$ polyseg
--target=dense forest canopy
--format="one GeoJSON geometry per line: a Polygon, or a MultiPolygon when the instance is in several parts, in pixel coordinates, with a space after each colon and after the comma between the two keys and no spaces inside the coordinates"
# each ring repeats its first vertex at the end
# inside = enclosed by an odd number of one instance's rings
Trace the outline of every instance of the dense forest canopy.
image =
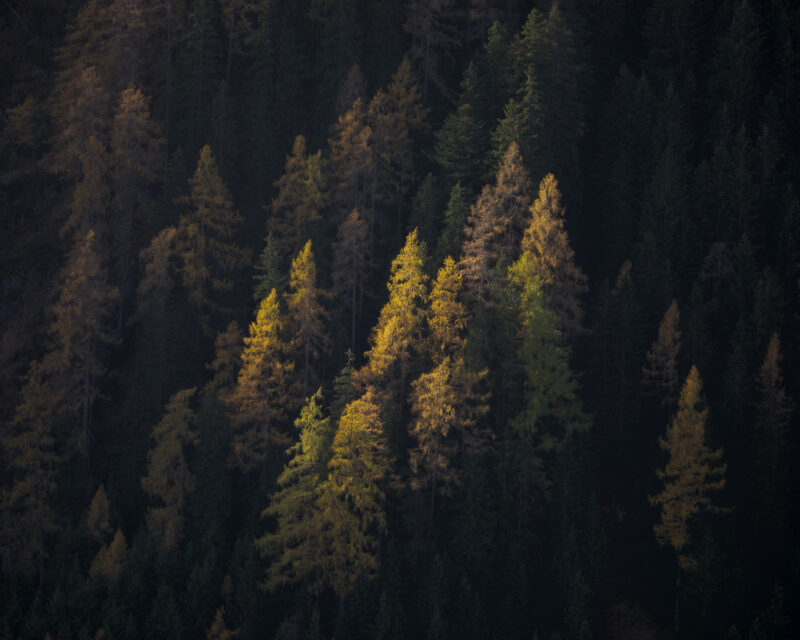
{"type": "Polygon", "coordinates": [[[800,378],[800,8],[793,0],[73,0],[3,0],[0,17],[0,638],[67,639],[587,638],[792,638],[800,634],[800,560],[797,451],[800,378]]]}

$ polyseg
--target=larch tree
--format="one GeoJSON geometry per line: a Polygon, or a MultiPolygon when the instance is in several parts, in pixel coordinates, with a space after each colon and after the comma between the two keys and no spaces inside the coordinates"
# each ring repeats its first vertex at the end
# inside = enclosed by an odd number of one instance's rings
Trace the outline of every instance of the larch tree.
{"type": "Polygon", "coordinates": [[[550,305],[558,315],[559,327],[565,335],[573,336],[582,332],[582,319],[583,313],[580,298],[588,289],[587,278],[574,261],[574,252],[571,247],[565,225],[565,210],[561,202],[561,194],[558,187],[558,182],[552,174],[547,174],[540,182],[538,196],[530,208],[531,217],[522,240],[522,250],[530,253],[550,305]]]}
{"type": "MultiPolygon", "coordinates": [[[[396,212],[396,228],[399,232],[403,227],[405,197],[415,179],[414,170],[413,135],[425,129],[427,110],[423,107],[422,99],[413,77],[409,60],[404,57],[387,88],[377,91],[367,107],[367,118],[373,133],[372,141],[376,169],[373,200],[376,206],[396,212]]],[[[381,218],[375,221],[390,230],[390,220],[381,218]]]]}
{"type": "Polygon", "coordinates": [[[58,297],[53,307],[54,320],[49,328],[54,348],[45,355],[43,366],[62,402],[62,406],[75,422],[75,441],[78,451],[89,465],[92,440],[93,411],[96,400],[100,397],[100,380],[107,372],[104,362],[103,348],[115,342],[108,323],[116,292],[109,284],[107,274],[98,255],[94,231],[89,231],[72,250],[64,268],[58,297]]]}
{"type": "Polygon", "coordinates": [[[404,387],[414,353],[420,348],[425,312],[424,306],[428,298],[427,282],[429,277],[424,273],[425,254],[416,229],[408,235],[404,246],[392,263],[388,285],[389,299],[381,310],[378,320],[370,335],[370,348],[366,353],[366,363],[358,376],[367,384],[384,385],[398,382],[401,392],[404,387]]]}
{"type": "Polygon", "coordinates": [[[3,515],[3,526],[0,530],[0,539],[4,548],[13,551],[14,564],[11,569],[38,575],[40,591],[43,583],[47,553],[47,537],[60,529],[57,513],[52,503],[57,489],[57,473],[62,459],[57,449],[54,434],[54,412],[52,391],[43,377],[40,364],[34,362],[29,369],[14,416],[4,433],[2,444],[8,481],[0,493],[0,503],[3,515]]]}
{"type": "Polygon", "coordinates": [[[531,199],[529,175],[523,164],[518,145],[512,142],[509,146],[498,171],[495,185],[486,185],[471,209],[464,232],[465,237],[460,265],[464,278],[466,293],[470,299],[482,302],[493,300],[499,292],[504,275],[495,270],[501,260],[506,268],[516,256],[526,213],[529,208],[531,199]]]}
{"type": "Polygon", "coordinates": [[[273,591],[282,584],[306,582],[310,591],[318,594],[323,584],[325,561],[324,532],[320,515],[316,502],[319,487],[327,479],[327,465],[330,458],[335,426],[329,417],[324,416],[322,405],[322,394],[320,389],[307,400],[294,424],[299,433],[299,440],[285,452],[289,459],[278,478],[278,489],[262,515],[276,519],[276,529],[274,533],[268,533],[255,541],[261,555],[275,558],[268,568],[264,584],[268,590],[273,591]]]}
{"type": "Polygon", "coordinates": [[[94,136],[89,136],[80,155],[80,177],[73,190],[70,213],[61,229],[62,236],[73,233],[79,237],[85,236],[91,229],[99,235],[105,254],[109,252],[110,247],[109,234],[113,228],[108,214],[111,202],[111,160],[105,145],[94,136]]]}
{"type": "Polygon", "coordinates": [[[356,350],[356,328],[361,318],[369,271],[369,241],[367,224],[360,216],[358,210],[354,209],[343,223],[339,225],[336,240],[333,244],[333,262],[332,273],[334,285],[334,294],[340,297],[342,308],[349,308],[351,334],[350,349],[356,350]]]}
{"type": "Polygon", "coordinates": [[[656,472],[663,485],[662,491],[649,499],[652,506],[660,507],[660,521],[653,527],[659,545],[672,547],[678,557],[678,570],[676,583],[675,630],[679,628],[679,604],[680,572],[695,569],[697,562],[690,553],[692,538],[690,525],[701,511],[716,513],[722,511],[712,500],[710,494],[725,487],[726,465],[720,462],[723,453],[722,449],[711,450],[707,445],[705,428],[708,412],[702,394],[702,382],[697,368],[693,366],[681,391],[677,412],[668,427],[666,437],[659,440],[660,447],[669,454],[669,458],[664,469],[656,472]]]}
{"type": "Polygon", "coordinates": [[[463,278],[454,260],[448,256],[439,270],[432,286],[430,296],[430,308],[427,320],[429,329],[428,339],[430,352],[433,362],[437,365],[448,357],[454,357],[463,351],[465,341],[464,334],[467,325],[468,313],[466,308],[460,298],[463,290],[463,278]]]}
{"type": "Polygon", "coordinates": [[[196,392],[196,388],[179,390],[168,401],[162,418],[152,431],[153,447],[148,454],[147,474],[141,481],[142,488],[157,504],[147,509],[147,527],[159,541],[164,549],[170,551],[175,550],[183,536],[185,510],[187,497],[194,487],[194,477],[187,465],[187,450],[199,442],[195,427],[196,415],[190,404],[196,392]]]}
{"type": "Polygon", "coordinates": [[[92,560],[89,570],[89,579],[96,581],[101,579],[110,584],[116,583],[119,579],[125,567],[128,557],[129,550],[127,541],[121,529],[117,529],[113,538],[109,544],[103,543],[101,547],[92,560]]]}
{"type": "Polygon", "coordinates": [[[337,213],[336,222],[344,220],[353,209],[358,209],[368,226],[370,243],[370,257],[374,245],[376,170],[373,148],[373,130],[367,121],[365,105],[361,99],[357,98],[344,115],[340,116],[334,127],[332,137],[328,140],[329,147],[330,179],[332,203],[337,213]]]}
{"type": "Polygon", "coordinates": [[[304,241],[310,237],[315,238],[322,218],[321,212],[328,203],[327,181],[321,150],[313,154],[308,153],[306,139],[299,134],[294,141],[291,154],[286,158],[284,173],[275,183],[278,192],[270,207],[271,216],[268,222],[268,230],[276,238],[282,257],[291,256],[301,249],[304,241]]]}
{"type": "Polygon", "coordinates": [[[487,372],[475,374],[467,369],[462,358],[453,361],[448,354],[430,372],[421,374],[412,384],[410,399],[413,420],[410,432],[416,444],[409,450],[409,461],[412,474],[411,489],[429,491],[427,522],[429,536],[433,534],[436,495],[448,495],[454,485],[460,483],[461,475],[457,465],[458,453],[465,450],[475,454],[488,439],[488,434],[476,427],[479,418],[488,411],[487,397],[478,392],[478,385],[487,372]]]}
{"type": "Polygon", "coordinates": [[[273,289],[268,296],[261,301],[255,321],[250,324],[248,337],[244,337],[244,348],[241,355],[241,365],[235,387],[229,402],[231,410],[234,434],[231,446],[231,463],[244,472],[251,472],[266,460],[271,446],[284,447],[288,442],[282,427],[294,405],[293,383],[294,364],[286,358],[288,345],[285,336],[286,320],[281,310],[277,292],[273,289]]]}
{"type": "Polygon", "coordinates": [[[786,521],[786,497],[789,493],[788,453],[789,443],[789,423],[793,408],[793,404],[786,391],[781,369],[782,354],[780,340],[776,334],[772,334],[763,361],[756,379],[757,387],[756,416],[753,435],[755,456],[755,480],[758,491],[758,503],[766,521],[758,525],[774,532],[786,521]]]}
{"type": "Polygon", "coordinates": [[[326,556],[324,579],[342,601],[361,576],[371,578],[377,569],[377,554],[380,537],[387,532],[385,508],[385,487],[391,473],[391,464],[381,418],[381,404],[374,389],[368,386],[366,392],[358,399],[348,404],[339,420],[328,465],[328,478],[320,488],[318,503],[325,529],[326,556]]]}
{"type": "Polygon", "coordinates": [[[224,607],[220,607],[215,614],[214,620],[206,632],[206,640],[233,640],[239,636],[239,629],[231,630],[227,628],[224,618],[224,607]]]}
{"type": "Polygon", "coordinates": [[[677,359],[681,344],[681,333],[679,329],[680,315],[677,301],[673,299],[659,325],[658,336],[647,354],[647,363],[643,369],[645,381],[653,393],[659,396],[661,405],[667,407],[669,418],[671,418],[673,401],[678,385],[677,359]]]}
{"type": "Polygon", "coordinates": [[[130,87],[122,92],[114,118],[111,139],[111,151],[113,171],[113,241],[114,253],[117,263],[116,275],[120,294],[117,333],[121,333],[126,310],[125,305],[131,286],[131,270],[141,232],[148,227],[154,213],[156,190],[163,177],[163,142],[156,122],[150,118],[150,100],[140,90],[130,87]]]}
{"type": "Polygon", "coordinates": [[[102,483],[98,488],[88,508],[86,522],[87,529],[90,535],[98,542],[103,542],[112,531],[110,520],[110,503],[104,486],[102,483]]]}
{"type": "Polygon", "coordinates": [[[291,267],[289,289],[286,299],[288,310],[288,320],[294,349],[301,359],[302,365],[302,385],[304,395],[308,393],[312,378],[311,366],[313,362],[318,362],[319,358],[326,350],[330,341],[325,328],[325,324],[328,314],[322,303],[327,296],[327,292],[317,288],[316,264],[309,239],[293,261],[291,267]]]}
{"type": "Polygon", "coordinates": [[[247,254],[236,242],[235,237],[241,224],[241,217],[234,207],[229,191],[221,179],[210,148],[207,144],[201,150],[196,171],[190,181],[191,193],[186,200],[192,209],[182,217],[178,229],[178,252],[182,260],[181,269],[182,281],[188,292],[190,302],[194,304],[199,313],[201,326],[205,332],[210,331],[210,314],[223,308],[221,295],[233,288],[231,276],[245,265],[247,254]]]}
{"type": "Polygon", "coordinates": [[[519,355],[525,375],[525,405],[521,413],[513,420],[512,425],[520,436],[533,442],[543,453],[558,448],[569,433],[586,430],[591,423],[584,413],[577,393],[578,384],[569,366],[570,348],[565,345],[557,314],[549,305],[540,274],[538,260],[531,251],[527,250],[509,269],[509,294],[519,322],[518,338],[520,342],[519,355]]]}

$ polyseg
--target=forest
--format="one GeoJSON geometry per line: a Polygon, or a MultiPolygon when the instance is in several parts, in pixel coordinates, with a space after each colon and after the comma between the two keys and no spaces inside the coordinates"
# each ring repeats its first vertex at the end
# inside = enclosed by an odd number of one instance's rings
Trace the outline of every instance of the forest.
{"type": "Polygon", "coordinates": [[[0,640],[258,639],[787,640],[800,636],[800,470],[797,465],[800,336],[800,4],[790,0],[2,0],[0,18],[0,640]]]}

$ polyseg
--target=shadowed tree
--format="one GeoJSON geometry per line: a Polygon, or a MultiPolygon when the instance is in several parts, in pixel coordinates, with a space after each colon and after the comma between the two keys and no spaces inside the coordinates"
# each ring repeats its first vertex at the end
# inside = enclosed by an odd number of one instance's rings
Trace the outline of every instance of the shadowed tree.
{"type": "Polygon", "coordinates": [[[52,390],[43,379],[40,365],[34,362],[29,369],[14,416],[4,434],[2,444],[8,481],[0,494],[0,504],[3,516],[3,526],[0,531],[3,548],[14,553],[10,569],[38,574],[38,593],[42,590],[47,552],[47,536],[60,530],[57,512],[52,503],[57,489],[56,476],[61,459],[58,453],[53,432],[54,419],[52,390]]]}
{"type": "Polygon", "coordinates": [[[53,307],[54,319],[50,327],[54,348],[44,357],[43,368],[51,380],[56,393],[60,394],[60,404],[71,420],[75,420],[75,441],[78,451],[89,467],[91,446],[93,439],[93,411],[96,401],[100,396],[99,380],[107,373],[102,348],[115,342],[108,323],[116,292],[108,283],[108,277],[97,253],[94,231],[89,231],[73,249],[62,272],[62,282],[57,300],[53,307]]]}
{"type": "Polygon", "coordinates": [[[367,225],[359,215],[358,209],[354,209],[343,223],[339,225],[336,240],[333,245],[333,263],[332,274],[335,294],[340,297],[343,309],[349,306],[351,330],[350,350],[356,350],[356,328],[361,319],[369,269],[369,242],[367,225]]]}
{"type": "Polygon", "coordinates": [[[672,403],[678,384],[677,359],[681,344],[681,333],[679,329],[680,316],[677,301],[673,299],[659,326],[658,337],[647,354],[647,364],[643,369],[645,382],[652,392],[658,396],[662,406],[667,407],[669,420],[672,416],[672,403]]]}
{"type": "Polygon", "coordinates": [[[169,399],[162,420],[155,426],[151,435],[154,445],[148,454],[147,475],[141,479],[142,488],[159,505],[149,507],[147,513],[148,528],[159,541],[165,550],[174,551],[183,537],[185,509],[188,494],[194,489],[194,476],[189,470],[187,464],[187,449],[199,443],[194,424],[197,416],[189,405],[197,389],[192,388],[178,391],[169,399]]]}
{"type": "Polygon", "coordinates": [[[177,239],[178,253],[182,260],[181,269],[182,281],[188,292],[189,300],[197,309],[201,326],[205,334],[211,331],[210,314],[223,310],[222,295],[233,288],[232,275],[245,265],[247,254],[236,242],[235,237],[241,224],[241,217],[234,207],[229,191],[220,178],[216,163],[208,145],[201,150],[196,171],[190,181],[191,193],[184,201],[190,205],[190,211],[181,217],[177,239]]]}

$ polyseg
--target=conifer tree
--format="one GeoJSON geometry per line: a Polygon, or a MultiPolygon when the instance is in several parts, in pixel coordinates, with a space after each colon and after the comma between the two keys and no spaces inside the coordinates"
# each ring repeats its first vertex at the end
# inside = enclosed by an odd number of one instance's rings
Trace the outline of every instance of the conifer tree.
{"type": "Polygon", "coordinates": [[[540,182],[538,196],[531,207],[531,218],[522,241],[522,250],[530,253],[536,264],[536,271],[552,308],[557,314],[561,331],[568,335],[574,335],[582,331],[582,317],[583,313],[580,298],[588,289],[586,276],[574,262],[574,252],[571,248],[565,226],[565,210],[561,203],[561,196],[556,178],[551,174],[547,174],[540,182]]]}
{"type": "Polygon", "coordinates": [[[43,378],[41,366],[35,362],[30,366],[13,418],[4,434],[2,444],[8,479],[0,494],[4,526],[0,530],[0,539],[4,548],[13,551],[13,569],[38,575],[40,591],[43,583],[47,553],[47,536],[60,530],[60,522],[52,502],[57,489],[56,477],[61,460],[53,433],[54,413],[52,390],[43,378]]]}
{"type": "Polygon", "coordinates": [[[306,151],[307,141],[301,134],[294,139],[291,155],[287,156],[284,173],[275,183],[278,193],[270,207],[272,215],[268,223],[269,232],[276,238],[280,251],[284,257],[293,255],[301,249],[304,240],[310,237],[316,238],[322,211],[328,202],[327,183],[321,151],[311,154],[306,151]]]}
{"type": "Polygon", "coordinates": [[[427,99],[429,89],[435,87],[446,96],[449,90],[445,82],[443,66],[445,60],[452,57],[451,51],[459,45],[458,31],[456,27],[455,18],[454,0],[433,0],[429,2],[421,0],[409,0],[407,7],[407,21],[404,27],[411,37],[410,54],[419,69],[419,73],[422,78],[423,94],[427,99]]]}
{"type": "Polygon", "coordinates": [[[98,542],[103,542],[107,535],[111,534],[110,513],[110,505],[104,485],[102,483],[98,488],[90,504],[87,514],[86,526],[91,536],[98,542]]]}
{"type": "Polygon", "coordinates": [[[484,159],[486,143],[483,123],[476,121],[471,104],[466,103],[459,106],[457,110],[446,117],[441,129],[435,133],[434,158],[451,185],[460,184],[477,188],[477,182],[484,173],[484,159]]]}
{"type": "MultiPolygon", "coordinates": [[[[413,78],[409,61],[404,57],[386,89],[377,91],[368,105],[367,117],[373,132],[372,138],[375,167],[375,180],[372,197],[375,206],[381,205],[396,213],[396,227],[399,233],[403,230],[404,212],[404,200],[415,178],[414,170],[413,138],[415,133],[426,128],[425,119],[427,111],[422,104],[422,99],[413,78]]],[[[381,218],[375,222],[389,229],[390,220],[381,218]]]]}
{"type": "Polygon", "coordinates": [[[196,171],[190,182],[191,194],[186,200],[191,207],[190,212],[182,216],[178,232],[178,250],[182,260],[181,271],[183,284],[188,291],[189,299],[199,311],[201,326],[205,332],[210,331],[210,313],[222,309],[221,294],[232,289],[231,275],[245,265],[246,253],[236,242],[235,237],[241,223],[241,217],[234,208],[229,191],[220,178],[216,162],[207,144],[201,150],[196,171]]]}
{"type": "Polygon", "coordinates": [[[780,341],[777,334],[772,334],[763,361],[756,379],[758,395],[754,433],[755,465],[755,479],[758,489],[757,502],[760,506],[758,510],[763,514],[763,519],[758,526],[773,532],[783,526],[785,521],[786,499],[789,492],[789,481],[787,457],[789,438],[789,420],[794,407],[786,392],[781,369],[782,354],[780,341]]]}
{"type": "Polygon", "coordinates": [[[647,354],[648,364],[644,366],[643,370],[645,381],[654,393],[658,394],[662,406],[668,407],[669,418],[672,414],[672,402],[678,384],[677,359],[681,344],[680,340],[681,336],[679,329],[680,316],[677,301],[673,299],[659,326],[658,337],[647,354]]]}
{"type": "Polygon", "coordinates": [[[371,252],[374,245],[376,170],[373,148],[373,128],[367,123],[366,111],[363,101],[357,98],[345,114],[339,117],[329,142],[332,202],[338,214],[337,222],[342,220],[354,209],[358,209],[368,226],[371,252]]]}
{"type": "Polygon", "coordinates": [[[174,551],[183,537],[185,511],[187,498],[194,488],[194,476],[187,466],[187,450],[199,442],[195,428],[196,414],[190,405],[197,389],[192,388],[178,391],[168,401],[161,421],[155,426],[151,435],[154,445],[148,455],[147,475],[141,480],[142,488],[157,504],[147,509],[147,526],[166,551],[174,551]]]}
{"type": "Polygon", "coordinates": [[[206,632],[206,640],[232,640],[239,636],[239,629],[231,630],[227,628],[224,619],[224,606],[216,610],[214,621],[206,632]]]}
{"type": "Polygon", "coordinates": [[[322,353],[327,349],[329,341],[325,328],[325,322],[328,315],[322,304],[327,292],[317,288],[316,265],[311,247],[311,240],[308,240],[291,264],[289,291],[287,296],[288,318],[293,338],[293,345],[302,359],[303,394],[308,392],[312,376],[310,368],[312,360],[317,361],[322,353]]]}
{"type": "Polygon", "coordinates": [[[268,233],[265,242],[264,248],[259,256],[255,269],[258,273],[253,276],[256,283],[253,293],[254,300],[258,303],[266,297],[273,288],[279,292],[283,291],[285,280],[285,276],[281,268],[281,254],[278,248],[278,242],[274,234],[268,233]]]}
{"type": "Polygon", "coordinates": [[[241,367],[230,401],[234,432],[231,454],[231,462],[242,471],[249,472],[265,461],[271,446],[287,445],[286,436],[282,430],[283,424],[293,407],[292,381],[294,369],[294,364],[286,359],[285,320],[281,311],[277,292],[273,289],[260,304],[256,319],[249,327],[249,336],[244,339],[244,349],[241,355],[241,367]]]}
{"type": "MultiPolygon", "coordinates": [[[[693,569],[697,564],[690,551],[692,541],[690,524],[702,510],[714,514],[723,510],[713,503],[709,493],[724,489],[726,465],[721,463],[722,449],[712,450],[706,445],[705,424],[709,413],[702,397],[702,382],[698,370],[693,365],[680,394],[677,412],[668,427],[666,437],[659,440],[660,447],[670,455],[664,470],[658,470],[657,474],[664,484],[663,490],[658,494],[649,498],[651,505],[661,507],[660,521],[653,527],[659,544],[674,549],[678,557],[677,591],[680,589],[680,572],[693,569]]],[[[676,593],[675,628],[679,627],[679,593],[676,593]]]]}
{"type": "Polygon", "coordinates": [[[109,286],[106,273],[97,254],[95,234],[90,230],[84,237],[80,238],[71,253],[64,269],[58,298],[53,308],[55,318],[50,328],[54,347],[46,356],[43,363],[44,369],[51,378],[62,405],[71,419],[75,420],[75,441],[79,452],[88,464],[93,435],[93,407],[100,394],[100,378],[106,374],[103,355],[103,346],[113,343],[113,335],[107,326],[115,291],[109,286]]]}
{"type": "Polygon", "coordinates": [[[110,544],[103,544],[93,559],[89,569],[89,579],[96,580],[101,578],[111,585],[119,580],[128,558],[128,546],[127,541],[120,528],[117,530],[110,544]]]}
{"type": "Polygon", "coordinates": [[[343,307],[348,307],[351,324],[350,350],[356,350],[356,327],[361,318],[369,270],[369,244],[367,223],[359,216],[358,210],[354,209],[339,227],[337,233],[337,238],[333,245],[333,263],[332,274],[334,285],[334,294],[340,296],[343,307]]]}
{"type": "Polygon", "coordinates": [[[379,539],[387,530],[385,507],[385,486],[391,472],[391,465],[380,415],[380,402],[374,389],[369,387],[360,398],[348,404],[339,420],[332,447],[328,479],[320,488],[319,505],[326,530],[326,545],[325,580],[342,600],[351,590],[360,576],[371,578],[377,567],[377,554],[379,539]]]}
{"type": "Polygon", "coordinates": [[[287,450],[289,460],[278,478],[278,491],[272,496],[270,505],[262,514],[277,519],[276,531],[265,535],[256,540],[256,545],[262,555],[275,557],[268,569],[264,585],[271,591],[286,583],[306,582],[310,591],[318,593],[321,587],[325,564],[324,532],[320,514],[316,502],[318,489],[327,476],[327,466],[334,434],[332,421],[323,414],[321,388],[307,400],[294,424],[299,433],[299,441],[287,450]]]}
{"type": "Polygon", "coordinates": [[[411,489],[429,491],[427,524],[428,534],[432,536],[436,494],[447,495],[461,479],[456,459],[459,452],[465,450],[472,454],[477,453],[487,438],[487,433],[476,428],[477,421],[488,409],[485,398],[476,388],[487,372],[475,374],[466,369],[463,359],[452,360],[448,354],[430,372],[421,374],[412,384],[410,399],[414,420],[410,431],[417,444],[408,452],[412,474],[411,489]]]}
{"type": "Polygon", "coordinates": [[[463,286],[462,277],[454,260],[448,256],[439,270],[431,289],[430,298],[430,309],[428,317],[430,352],[433,362],[437,365],[447,357],[453,357],[462,352],[465,343],[464,334],[467,323],[468,313],[466,308],[460,299],[463,286]]]}
{"type": "Polygon", "coordinates": [[[587,429],[590,424],[588,417],[584,414],[577,394],[578,384],[569,366],[570,350],[564,343],[557,315],[549,306],[540,275],[539,260],[527,249],[509,269],[510,291],[519,322],[520,357],[525,374],[525,406],[521,413],[513,420],[512,425],[519,435],[533,442],[544,452],[559,447],[567,434],[587,429]]]}
{"type": "Polygon", "coordinates": [[[149,99],[140,90],[130,87],[122,92],[114,118],[111,139],[114,196],[112,201],[114,254],[117,261],[117,280],[120,291],[118,333],[121,333],[123,319],[126,311],[125,304],[130,288],[130,271],[141,232],[149,227],[154,211],[155,189],[163,178],[163,140],[160,136],[156,123],[150,117],[149,99]]]}
{"type": "Polygon", "coordinates": [[[460,266],[463,272],[466,291],[471,299],[486,303],[493,299],[499,292],[502,276],[495,269],[501,260],[506,266],[513,261],[518,250],[525,217],[531,202],[529,175],[523,164],[518,145],[512,142],[509,146],[497,174],[496,185],[486,185],[477,200],[471,208],[464,233],[465,238],[460,266]]]}
{"type": "Polygon", "coordinates": [[[439,237],[436,252],[437,257],[443,260],[447,255],[456,257],[460,255],[464,230],[470,210],[470,191],[459,182],[454,185],[451,191],[444,215],[444,227],[439,237]]]}
{"type": "Polygon", "coordinates": [[[516,97],[510,99],[504,109],[503,116],[498,122],[491,134],[492,147],[490,164],[492,168],[499,166],[509,145],[514,142],[520,147],[522,155],[535,163],[540,153],[537,143],[543,128],[540,100],[540,94],[533,69],[529,68],[524,82],[517,93],[516,97]]]}
{"type": "Polygon", "coordinates": [[[424,271],[425,254],[416,229],[408,235],[404,246],[392,263],[390,279],[387,284],[389,299],[381,310],[379,318],[370,335],[370,348],[365,355],[367,362],[358,375],[365,382],[372,384],[398,382],[402,391],[409,370],[414,352],[420,348],[420,340],[424,318],[424,306],[428,297],[427,284],[428,278],[424,271]]]}
{"type": "Polygon", "coordinates": [[[111,202],[111,164],[107,148],[94,136],[90,136],[86,142],[83,150],[80,155],[80,179],[73,190],[70,214],[61,229],[62,236],[72,232],[82,238],[91,230],[96,230],[100,236],[99,240],[104,249],[103,253],[108,253],[110,241],[109,234],[114,230],[110,222],[108,212],[111,202]]]}

